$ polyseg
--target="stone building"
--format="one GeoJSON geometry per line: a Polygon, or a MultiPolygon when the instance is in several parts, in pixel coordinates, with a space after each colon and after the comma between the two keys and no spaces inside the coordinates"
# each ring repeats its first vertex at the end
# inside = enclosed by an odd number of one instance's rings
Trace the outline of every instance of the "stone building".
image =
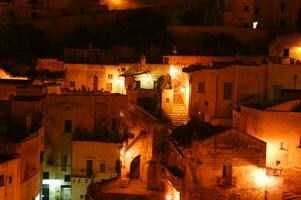
{"type": "Polygon", "coordinates": [[[187,126],[176,128],[171,135],[169,143],[168,158],[167,168],[165,171],[166,189],[165,194],[167,199],[177,200],[182,199],[226,199],[230,198],[239,199],[265,199],[265,156],[266,146],[265,142],[245,133],[222,127],[217,127],[207,124],[195,124],[195,122],[190,122],[187,126]]]}
{"type": "Polygon", "coordinates": [[[279,189],[286,191],[296,192],[300,191],[299,177],[300,172],[299,168],[300,164],[300,121],[300,99],[296,99],[268,106],[264,105],[255,108],[251,106],[241,106],[238,110],[234,110],[233,126],[239,130],[244,131],[266,142],[267,143],[266,164],[269,170],[268,172],[278,178],[280,183],[279,189]],[[281,183],[283,178],[283,184],[281,183]]]}
{"type": "Polygon", "coordinates": [[[72,150],[71,183],[72,199],[84,199],[87,192],[88,185],[92,182],[99,182],[109,180],[115,178],[119,176],[120,162],[120,153],[121,143],[114,143],[104,140],[102,141],[98,139],[93,138],[87,138],[83,136],[72,141],[72,150]]]}
{"type": "Polygon", "coordinates": [[[91,136],[108,141],[120,141],[120,139],[126,135],[127,125],[127,96],[110,94],[104,95],[94,95],[90,93],[74,92],[73,93],[61,95],[47,95],[43,101],[43,122],[45,129],[45,135],[46,139],[45,148],[44,173],[43,185],[48,186],[48,190],[50,195],[49,199],[64,198],[71,198],[71,181],[70,177],[71,173],[72,139],[79,137],[87,137],[91,136]]]}
{"type": "Polygon", "coordinates": [[[15,200],[19,200],[20,198],[20,184],[20,159],[18,158],[10,157],[6,155],[1,158],[0,167],[0,178],[1,182],[0,195],[0,199],[15,200]]]}

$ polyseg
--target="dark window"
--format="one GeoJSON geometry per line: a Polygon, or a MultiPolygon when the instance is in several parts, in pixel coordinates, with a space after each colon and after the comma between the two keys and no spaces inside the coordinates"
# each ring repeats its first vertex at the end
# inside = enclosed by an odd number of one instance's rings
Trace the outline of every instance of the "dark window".
{"type": "Polygon", "coordinates": [[[231,100],[232,98],[232,83],[228,82],[224,83],[224,99],[227,100],[231,100]]]}
{"type": "Polygon", "coordinates": [[[44,152],[42,151],[40,151],[40,162],[41,164],[44,160],[44,152]]]}
{"type": "Polygon", "coordinates": [[[205,82],[199,82],[198,85],[198,93],[205,93],[205,82]]]}
{"type": "Polygon", "coordinates": [[[208,105],[208,101],[205,101],[204,104],[206,108],[208,105]]]}
{"type": "Polygon", "coordinates": [[[93,160],[86,160],[86,175],[87,177],[91,177],[93,173],[93,160]]]}
{"type": "Polygon", "coordinates": [[[43,179],[49,179],[49,172],[43,172],[43,179]]]}
{"type": "Polygon", "coordinates": [[[11,10],[8,12],[8,17],[11,18],[15,18],[15,12],[11,10]]]}
{"type": "Polygon", "coordinates": [[[65,120],[64,132],[67,133],[73,132],[72,131],[72,120],[65,120]]]}
{"type": "Polygon", "coordinates": [[[69,84],[70,87],[75,87],[75,81],[70,81],[69,84]]]}
{"type": "Polygon", "coordinates": [[[112,120],[112,125],[111,123],[112,127],[111,125],[113,131],[114,130],[115,130],[117,126],[117,121],[114,117],[112,120]]]}
{"type": "Polygon", "coordinates": [[[232,165],[224,165],[223,168],[223,172],[222,176],[225,180],[225,184],[230,185],[232,181],[232,165]]]}
{"type": "Polygon", "coordinates": [[[106,171],[106,167],[105,163],[100,163],[100,173],[105,173],[106,171]]]}
{"type": "Polygon", "coordinates": [[[289,57],[289,53],[291,51],[288,49],[283,49],[283,56],[285,57],[289,57]]]}
{"type": "Polygon", "coordinates": [[[37,0],[30,0],[30,2],[32,5],[36,5],[40,2],[37,0]]]}
{"type": "Polygon", "coordinates": [[[283,18],[280,22],[280,28],[282,29],[286,28],[286,22],[283,18]]]}
{"type": "Polygon", "coordinates": [[[113,74],[108,74],[108,79],[113,79],[113,74]]]}
{"type": "Polygon", "coordinates": [[[285,3],[283,1],[281,4],[281,13],[284,13],[285,11],[285,3]]]}
{"type": "Polygon", "coordinates": [[[135,81],[135,88],[138,89],[142,86],[141,85],[140,81],[135,81]]]}
{"type": "Polygon", "coordinates": [[[49,200],[49,184],[43,184],[42,187],[42,200],[49,200]]]}
{"type": "Polygon", "coordinates": [[[37,13],[36,12],[32,12],[31,15],[32,18],[37,18],[37,13]]]}
{"type": "Polygon", "coordinates": [[[9,183],[12,183],[12,176],[9,176],[9,183]]]}
{"type": "Polygon", "coordinates": [[[64,181],[67,182],[71,182],[71,175],[65,175],[64,177],[64,181]]]}
{"type": "Polygon", "coordinates": [[[245,5],[247,6],[244,6],[244,10],[245,12],[249,12],[249,6],[245,5]]]}
{"type": "Polygon", "coordinates": [[[260,11],[258,6],[256,6],[254,12],[255,15],[259,15],[260,11]]]}
{"type": "Polygon", "coordinates": [[[4,186],[4,175],[1,175],[0,178],[0,187],[4,186]]]}
{"type": "Polygon", "coordinates": [[[67,155],[62,155],[61,158],[61,171],[67,171],[67,157],[68,159],[67,155]]]}

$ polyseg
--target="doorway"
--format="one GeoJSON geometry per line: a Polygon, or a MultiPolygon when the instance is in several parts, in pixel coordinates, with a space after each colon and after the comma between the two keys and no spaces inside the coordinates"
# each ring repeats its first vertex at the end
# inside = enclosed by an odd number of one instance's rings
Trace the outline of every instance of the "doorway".
{"type": "Polygon", "coordinates": [[[131,164],[130,165],[130,178],[133,179],[139,179],[140,177],[140,155],[138,156],[132,160],[131,164]]]}

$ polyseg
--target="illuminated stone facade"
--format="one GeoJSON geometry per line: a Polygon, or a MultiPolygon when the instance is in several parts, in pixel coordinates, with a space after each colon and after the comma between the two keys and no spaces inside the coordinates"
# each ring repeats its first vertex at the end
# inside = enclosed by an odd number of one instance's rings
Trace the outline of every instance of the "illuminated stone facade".
{"type": "Polygon", "coordinates": [[[281,187],[288,190],[297,192],[300,191],[300,186],[298,177],[300,177],[300,151],[300,136],[299,132],[300,126],[300,113],[298,109],[301,103],[301,100],[292,100],[266,108],[261,110],[243,106],[240,107],[240,110],[234,111],[234,127],[238,129],[246,132],[264,141],[267,143],[266,164],[269,169],[270,174],[284,179],[284,183],[281,187]]]}

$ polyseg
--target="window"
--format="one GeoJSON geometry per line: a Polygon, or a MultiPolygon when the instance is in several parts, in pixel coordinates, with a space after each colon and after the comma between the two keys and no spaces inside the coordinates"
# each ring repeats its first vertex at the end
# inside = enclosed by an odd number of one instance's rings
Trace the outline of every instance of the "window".
{"type": "Polygon", "coordinates": [[[32,18],[37,18],[37,13],[36,12],[32,12],[31,15],[32,18]]]}
{"type": "Polygon", "coordinates": [[[170,101],[170,99],[168,98],[166,98],[166,103],[169,103],[170,101]]]}
{"type": "Polygon", "coordinates": [[[65,120],[64,132],[67,133],[71,133],[72,131],[72,120],[65,120]]]}
{"type": "Polygon", "coordinates": [[[282,29],[286,28],[286,22],[283,18],[280,22],[280,28],[282,29]]]}
{"type": "Polygon", "coordinates": [[[106,171],[106,167],[105,163],[100,163],[100,173],[105,173],[106,171]]]}
{"type": "Polygon", "coordinates": [[[198,85],[198,93],[205,93],[205,82],[199,82],[198,85]]]}
{"type": "Polygon", "coordinates": [[[258,6],[256,6],[254,10],[254,15],[259,15],[260,11],[258,6]]]}
{"type": "Polygon", "coordinates": [[[87,177],[91,177],[93,173],[93,160],[86,160],[86,175],[87,177]]]}
{"type": "Polygon", "coordinates": [[[41,164],[44,160],[44,152],[42,151],[40,151],[40,162],[41,164]]]}
{"type": "Polygon", "coordinates": [[[252,28],[255,29],[257,29],[258,23],[259,22],[255,21],[254,20],[252,28]]]}
{"type": "Polygon", "coordinates": [[[135,88],[138,89],[141,87],[141,82],[139,81],[135,81],[135,88]]]}
{"type": "Polygon", "coordinates": [[[167,64],[169,63],[169,58],[167,57],[164,58],[164,63],[167,64]]]}
{"type": "Polygon", "coordinates": [[[75,87],[75,81],[70,81],[69,84],[70,87],[73,88],[75,87]]]}
{"type": "Polygon", "coordinates": [[[80,195],[80,199],[84,199],[84,195],[80,195]]]}
{"type": "Polygon", "coordinates": [[[283,1],[281,4],[281,13],[284,13],[285,11],[285,3],[283,1]]]}
{"type": "Polygon", "coordinates": [[[232,83],[228,82],[224,83],[224,99],[227,100],[231,100],[232,98],[232,83]]]}
{"type": "Polygon", "coordinates": [[[0,187],[4,186],[4,175],[1,175],[0,178],[0,187]]]}
{"type": "Polygon", "coordinates": [[[36,5],[40,2],[37,0],[30,0],[30,4],[35,5],[36,5]]]}
{"type": "Polygon", "coordinates": [[[64,181],[67,182],[71,182],[71,175],[65,175],[64,177],[64,181]]]}
{"type": "Polygon", "coordinates": [[[115,130],[117,126],[117,120],[114,118],[112,118],[112,125],[111,123],[112,130],[115,130]]]}
{"type": "Polygon", "coordinates": [[[228,185],[231,185],[232,183],[232,165],[224,165],[223,168],[223,172],[222,177],[225,181],[224,183],[228,185]]]}
{"type": "Polygon", "coordinates": [[[289,53],[291,51],[288,49],[283,49],[283,56],[285,57],[289,57],[289,53]]]}
{"type": "Polygon", "coordinates": [[[278,150],[287,150],[287,145],[283,142],[281,142],[280,145],[280,149],[278,150]]]}
{"type": "Polygon", "coordinates": [[[205,107],[208,107],[208,101],[205,101],[204,104],[205,107]]]}
{"type": "Polygon", "coordinates": [[[15,18],[15,12],[11,10],[8,12],[8,17],[11,18],[15,18]]]}
{"type": "Polygon", "coordinates": [[[43,172],[43,179],[49,179],[49,172],[43,172]]]}
{"type": "Polygon", "coordinates": [[[245,12],[249,12],[249,6],[245,5],[247,6],[244,6],[244,10],[245,12]]]}
{"type": "Polygon", "coordinates": [[[112,90],[112,83],[107,83],[106,86],[106,91],[107,91],[111,92],[112,90]]]}
{"type": "Polygon", "coordinates": [[[9,176],[9,183],[12,183],[12,176],[9,176]]]}
{"type": "Polygon", "coordinates": [[[112,74],[108,74],[108,79],[113,79],[113,75],[112,74]]]}
{"type": "Polygon", "coordinates": [[[67,155],[62,155],[61,158],[61,171],[67,171],[67,155]]]}

